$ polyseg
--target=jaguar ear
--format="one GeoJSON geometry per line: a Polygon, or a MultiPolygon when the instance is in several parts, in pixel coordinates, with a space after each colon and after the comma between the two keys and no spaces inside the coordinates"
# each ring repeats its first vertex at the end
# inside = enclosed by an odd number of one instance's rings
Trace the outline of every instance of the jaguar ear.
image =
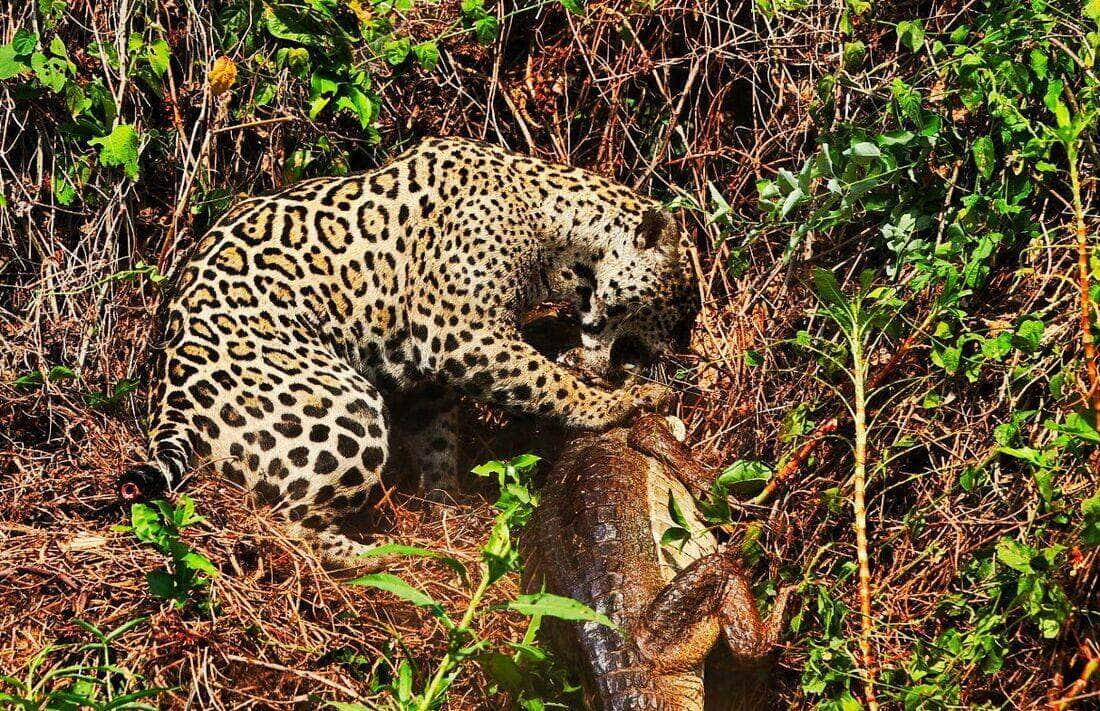
{"type": "Polygon", "coordinates": [[[677,225],[670,214],[662,210],[654,208],[649,208],[644,213],[635,233],[635,246],[640,250],[647,250],[660,247],[663,251],[672,252],[676,250],[679,242],[677,225]]]}

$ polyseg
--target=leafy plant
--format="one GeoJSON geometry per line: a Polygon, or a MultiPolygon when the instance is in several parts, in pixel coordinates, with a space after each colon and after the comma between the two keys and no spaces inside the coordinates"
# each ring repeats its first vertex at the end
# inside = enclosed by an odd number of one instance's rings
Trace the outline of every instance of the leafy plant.
{"type": "Polygon", "coordinates": [[[181,530],[202,522],[204,518],[195,514],[195,503],[188,495],[182,494],[174,506],[162,500],[154,500],[151,505],[136,503],[131,506],[131,525],[117,526],[116,530],[132,533],[140,541],[152,546],[169,558],[169,565],[146,574],[150,592],[156,597],[172,602],[174,607],[181,609],[194,600],[201,609],[209,609],[211,601],[204,595],[211,579],[219,574],[211,561],[181,540],[181,530]]]}
{"type": "Polygon", "coordinates": [[[146,618],[138,618],[125,623],[107,633],[87,622],[77,619],[76,623],[93,637],[93,641],[51,644],[45,647],[29,661],[21,677],[0,674],[0,701],[5,707],[25,711],[74,711],[87,708],[102,711],[143,710],[152,711],[158,707],[142,701],[154,697],[167,690],[162,688],[143,688],[141,677],[116,664],[111,644],[128,632],[145,623],[146,618]],[[10,691],[1,690],[5,685],[10,691]]]}
{"type": "Polygon", "coordinates": [[[16,378],[11,384],[18,388],[28,388],[41,385],[48,382],[52,383],[77,378],[76,372],[70,367],[60,365],[50,366],[49,371],[36,370],[25,373],[16,378]]]}
{"type": "Polygon", "coordinates": [[[139,384],[137,380],[126,378],[119,380],[105,392],[88,391],[83,394],[83,399],[88,406],[103,410],[110,410],[118,406],[132,393],[137,390],[139,384]]]}
{"type": "MultiPolygon", "coordinates": [[[[800,333],[795,345],[814,358],[826,387],[849,381],[843,421],[853,423],[855,511],[860,580],[862,667],[871,670],[867,559],[869,555],[862,490],[867,480],[870,382],[868,364],[883,356],[871,334],[887,329],[901,351],[926,346],[932,368],[925,376],[920,404],[934,421],[960,383],[989,382],[991,370],[1004,379],[1002,399],[1012,407],[994,430],[988,453],[960,468],[958,483],[962,491],[1003,497],[991,484],[1001,466],[1020,471],[1036,495],[1019,527],[1000,537],[997,547],[978,551],[958,583],[967,592],[943,596],[953,621],[930,637],[920,636],[907,665],[882,664],[882,695],[909,708],[947,708],[963,703],[961,678],[972,673],[994,674],[1002,665],[1013,625],[1028,624],[1046,639],[1057,636],[1073,610],[1061,581],[1075,535],[1082,542],[1091,535],[1090,498],[1075,508],[1061,484],[1068,471],[1080,471],[1100,440],[1095,430],[1100,407],[1100,383],[1095,346],[1097,302],[1095,247],[1086,226],[1080,170],[1086,151],[1094,156],[1098,82],[1093,69],[1100,41],[1100,11],[1091,0],[1081,3],[1083,22],[1059,3],[986,0],[942,31],[917,19],[902,19],[893,26],[897,45],[905,50],[885,80],[868,66],[869,26],[883,27],[870,3],[849,0],[839,23],[844,43],[834,72],[819,81],[812,111],[817,133],[816,150],[799,166],[758,183],[759,204],[769,223],[790,231],[786,258],[793,258],[811,240],[831,246],[853,238],[863,241],[860,259],[882,266],[875,280],[884,285],[876,294],[866,276],[848,293],[826,269],[813,271],[814,292],[839,340],[800,333]],[[998,320],[979,319],[975,303],[989,296],[995,269],[1022,277],[1029,271],[1010,272],[1026,244],[1062,251],[1044,224],[1044,202],[1053,196],[1072,216],[1064,230],[1078,253],[1076,274],[1059,275],[1077,286],[1082,361],[1050,364],[1055,315],[1048,305],[998,320]],[[903,302],[925,310],[914,324],[893,317],[903,302]],[[859,302],[870,297],[870,306],[885,298],[881,324],[859,302]],[[1044,383],[1052,401],[1025,395],[1036,383],[1044,383]],[[1034,415],[1052,403],[1060,403],[1046,419],[1034,415]]],[[[806,689],[843,708],[857,704],[847,686],[818,663],[806,689]]],[[[914,437],[899,431],[893,444],[882,444],[881,473],[896,454],[914,446],[914,437]]],[[[817,660],[846,647],[842,628],[833,626],[817,660]]],[[[798,435],[834,431],[839,420],[797,428],[798,435]]],[[[823,501],[834,511],[843,486],[823,491],[823,501]]],[[[912,511],[905,523],[919,536],[923,515],[912,511]]],[[[872,710],[879,703],[871,689],[864,689],[864,701],[872,710]]],[[[876,383],[899,396],[906,391],[896,383],[876,383]]]]}
{"type": "Polygon", "coordinates": [[[473,469],[476,475],[496,478],[501,491],[495,506],[499,512],[481,552],[481,563],[473,577],[459,560],[426,549],[398,544],[385,544],[372,549],[369,555],[407,555],[437,560],[452,570],[471,595],[460,619],[455,621],[438,601],[421,589],[390,573],[373,573],[350,580],[349,585],[375,587],[428,610],[447,632],[449,642],[447,651],[420,691],[416,691],[415,670],[409,660],[398,663],[395,679],[378,687],[388,693],[388,702],[392,708],[423,711],[442,707],[450,687],[470,662],[477,662],[499,683],[514,694],[518,703],[528,709],[542,708],[542,701],[528,696],[535,691],[529,675],[539,667],[547,668],[550,657],[533,643],[542,616],[614,626],[607,617],[572,599],[545,593],[524,594],[504,603],[487,607],[483,603],[486,592],[506,575],[517,572],[521,564],[519,555],[512,545],[511,532],[526,522],[538,500],[530,489],[530,476],[539,459],[531,455],[522,455],[507,461],[490,461],[473,469]],[[491,649],[489,641],[478,636],[473,623],[484,614],[508,609],[531,618],[523,641],[510,644],[515,653],[506,655],[491,649]]]}

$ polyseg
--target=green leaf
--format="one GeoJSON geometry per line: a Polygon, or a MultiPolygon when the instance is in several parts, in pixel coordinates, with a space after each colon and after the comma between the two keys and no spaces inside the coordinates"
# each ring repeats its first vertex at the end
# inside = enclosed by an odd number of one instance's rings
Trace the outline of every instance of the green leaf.
{"type": "Polygon", "coordinates": [[[1100,434],[1087,419],[1077,412],[1068,414],[1065,418],[1064,422],[1057,424],[1047,423],[1048,427],[1062,433],[1067,434],[1093,444],[1100,444],[1100,434]]]}
{"type": "Polygon", "coordinates": [[[816,267],[811,275],[815,285],[815,292],[819,299],[825,304],[845,312],[849,311],[849,305],[834,275],[830,271],[816,267]]]}
{"type": "Polygon", "coordinates": [[[953,346],[949,346],[941,349],[933,349],[931,356],[932,362],[936,365],[944,369],[949,375],[953,375],[957,373],[960,365],[962,356],[961,349],[953,346]]]}
{"type": "Polygon", "coordinates": [[[4,80],[9,79],[29,70],[30,68],[28,64],[18,58],[17,54],[11,44],[0,45],[0,80],[4,80]]]}
{"type": "Polygon", "coordinates": [[[158,569],[147,573],[146,578],[150,593],[159,598],[169,600],[179,597],[175,579],[166,569],[158,569]]]}
{"type": "Polygon", "coordinates": [[[191,551],[183,556],[182,561],[185,565],[195,571],[203,573],[213,577],[218,576],[219,572],[210,560],[205,556],[195,551],[191,551]]]}
{"type": "Polygon", "coordinates": [[[690,527],[688,522],[681,510],[671,488],[668,492],[667,509],[671,520],[681,527],[687,529],[690,527]]]}
{"type": "Polygon", "coordinates": [[[49,47],[51,53],[60,58],[68,60],[68,54],[67,49],[62,39],[58,36],[54,36],[50,42],[49,47]]]}
{"type": "Polygon", "coordinates": [[[413,671],[411,665],[406,661],[402,661],[398,669],[398,676],[397,693],[399,701],[408,701],[411,697],[412,693],[413,671]]]}
{"type": "Polygon", "coordinates": [[[1084,0],[1083,5],[1083,14],[1087,17],[1095,21],[1100,22],[1100,0],[1084,0]]]}
{"type": "Polygon", "coordinates": [[[783,203],[779,212],[779,218],[784,219],[795,209],[805,196],[801,188],[796,187],[787,195],[783,203]]]}
{"type": "Polygon", "coordinates": [[[486,652],[478,656],[478,662],[486,676],[502,686],[513,694],[518,694],[525,689],[525,677],[516,662],[509,656],[496,652],[486,652]]]}
{"type": "Polygon", "coordinates": [[[477,20],[474,24],[475,34],[479,42],[483,45],[488,45],[493,43],[497,38],[499,31],[499,19],[493,15],[487,15],[477,20]]]}
{"type": "Polygon", "coordinates": [[[99,159],[100,164],[106,166],[122,166],[126,175],[134,181],[138,178],[138,167],[139,137],[133,127],[127,124],[120,124],[114,128],[108,136],[90,139],[89,146],[100,146],[99,159]]]}
{"type": "Polygon", "coordinates": [[[871,0],[845,0],[845,3],[851,13],[858,16],[870,10],[872,6],[871,0]]]}
{"type": "Polygon", "coordinates": [[[532,470],[541,459],[539,456],[531,454],[521,454],[509,460],[508,465],[517,471],[524,472],[528,472],[532,470]]]}
{"type": "Polygon", "coordinates": [[[1005,331],[1000,334],[995,338],[986,338],[981,341],[981,350],[982,356],[988,359],[996,361],[1000,361],[1012,351],[1012,333],[1005,331]]]}
{"type": "Polygon", "coordinates": [[[739,496],[747,496],[756,494],[764,487],[773,475],[773,471],[770,466],[762,462],[753,460],[738,460],[731,464],[720,474],[715,483],[716,491],[730,491],[739,496]]]}
{"type": "Polygon", "coordinates": [[[964,468],[960,476],[959,482],[962,489],[967,492],[973,491],[978,486],[989,479],[983,467],[971,465],[964,468]]]}
{"type": "Polygon", "coordinates": [[[1032,471],[1034,481],[1043,501],[1049,503],[1054,499],[1054,470],[1044,467],[1036,467],[1032,471]]]}
{"type": "Polygon", "coordinates": [[[662,535],[660,542],[660,546],[672,546],[676,544],[681,544],[677,547],[682,547],[682,545],[691,539],[691,532],[683,527],[677,526],[673,526],[666,529],[662,535]]]}
{"type": "Polygon", "coordinates": [[[361,127],[365,129],[370,126],[375,117],[375,106],[370,96],[353,86],[345,87],[345,92],[337,100],[337,106],[349,111],[358,117],[361,127]]]}
{"type": "Polygon", "coordinates": [[[168,44],[163,40],[157,40],[147,45],[146,50],[146,57],[150,66],[158,76],[163,76],[169,67],[170,51],[168,44]]]}
{"type": "Polygon", "coordinates": [[[507,469],[507,464],[498,460],[490,460],[472,468],[470,473],[483,477],[487,477],[493,475],[503,476],[507,469]]]}
{"type": "Polygon", "coordinates": [[[901,45],[915,52],[922,48],[925,36],[925,30],[922,20],[905,20],[898,23],[896,30],[901,45]]]}
{"type": "Polygon", "coordinates": [[[493,583],[501,577],[515,569],[519,562],[518,555],[512,546],[507,515],[502,513],[495,521],[488,540],[482,551],[482,555],[488,566],[489,583],[493,583]]]}
{"type": "Polygon", "coordinates": [[[996,556],[999,561],[1009,567],[1022,573],[1029,573],[1034,572],[1031,565],[1031,561],[1036,555],[1035,549],[1019,543],[1011,538],[1003,537],[996,543],[996,556]]]}
{"type": "Polygon", "coordinates": [[[38,44],[38,34],[25,28],[21,28],[15,32],[11,42],[11,46],[17,55],[24,56],[30,55],[36,48],[38,44]]]}
{"type": "Polygon", "coordinates": [[[1023,460],[1036,467],[1042,467],[1045,463],[1042,452],[1031,447],[1017,447],[1001,446],[996,449],[997,453],[1002,454],[1023,460]]]}
{"type": "Polygon", "coordinates": [[[772,469],[765,463],[753,460],[738,460],[725,469],[718,478],[717,483],[721,486],[727,487],[733,484],[749,481],[768,481],[772,475],[772,469]]]}
{"type": "Polygon", "coordinates": [[[1035,74],[1039,79],[1045,79],[1047,75],[1049,60],[1045,53],[1038,49],[1032,49],[1029,55],[1030,66],[1035,74]]]}
{"type": "Polygon", "coordinates": [[[1098,493],[1082,501],[1081,506],[1081,511],[1083,522],[1081,534],[1081,540],[1084,545],[1090,547],[1100,545],[1100,493],[1098,493]]]}
{"type": "Polygon", "coordinates": [[[585,9],[579,0],[559,0],[562,6],[571,13],[577,16],[584,17],[585,15],[585,9]]]}
{"type": "Polygon", "coordinates": [[[1013,346],[1027,354],[1035,353],[1039,348],[1045,329],[1045,325],[1043,321],[1034,317],[1027,317],[1021,322],[1012,338],[1012,342],[1013,346]]]}
{"type": "Polygon", "coordinates": [[[439,50],[437,45],[433,40],[416,44],[412,47],[412,51],[416,57],[419,65],[426,71],[431,71],[437,66],[439,59],[439,50]]]}
{"type": "Polygon", "coordinates": [[[874,160],[880,158],[882,154],[878,146],[871,142],[859,142],[854,144],[848,149],[844,151],[844,155],[852,158],[854,162],[861,165],[865,165],[870,163],[874,160]]]}
{"type": "Polygon", "coordinates": [[[66,85],[69,64],[66,60],[56,57],[46,57],[43,53],[35,52],[31,57],[31,68],[39,82],[55,93],[60,93],[66,85]]]}
{"type": "Polygon", "coordinates": [[[992,176],[995,165],[995,153],[992,139],[988,136],[982,136],[976,140],[972,146],[972,153],[975,165],[982,177],[988,180],[992,176]]]}
{"type": "Polygon", "coordinates": [[[357,586],[366,586],[383,590],[417,606],[433,608],[440,608],[439,603],[427,594],[396,576],[388,573],[374,573],[351,579],[347,584],[357,586]]]}
{"type": "Polygon", "coordinates": [[[411,46],[408,38],[403,37],[396,39],[390,40],[383,45],[382,54],[391,65],[396,66],[402,64],[407,58],[411,50],[411,46]]]}
{"type": "Polygon", "coordinates": [[[133,533],[140,541],[155,545],[163,551],[167,551],[168,533],[164,528],[156,509],[145,504],[136,503],[131,505],[131,525],[133,533]]]}
{"type": "Polygon", "coordinates": [[[51,367],[47,374],[47,380],[50,382],[54,382],[65,379],[76,379],[77,376],[74,370],[66,366],[56,365],[51,367]]]}
{"type": "Polygon", "coordinates": [[[325,49],[325,27],[307,12],[299,11],[296,7],[289,5],[264,4],[264,20],[267,31],[274,37],[319,49],[325,49]]]}
{"type": "Polygon", "coordinates": [[[374,557],[391,555],[421,557],[431,558],[439,561],[455,571],[464,582],[468,583],[466,567],[456,559],[431,550],[414,546],[396,543],[390,543],[371,547],[367,552],[363,553],[360,557],[374,557]]]}
{"type": "Polygon", "coordinates": [[[506,608],[528,616],[542,615],[570,621],[594,622],[612,628],[616,628],[615,624],[607,617],[584,604],[573,599],[546,593],[533,593],[519,596],[514,600],[505,604],[506,608]]]}
{"type": "Polygon", "coordinates": [[[865,60],[867,53],[866,43],[858,41],[847,42],[844,44],[842,52],[842,65],[845,70],[851,71],[859,68],[865,60]]]}

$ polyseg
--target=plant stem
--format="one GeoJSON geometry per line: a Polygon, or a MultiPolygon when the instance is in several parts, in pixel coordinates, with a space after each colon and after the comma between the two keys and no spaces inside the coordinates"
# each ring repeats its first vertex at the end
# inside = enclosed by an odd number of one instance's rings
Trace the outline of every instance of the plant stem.
{"type": "MultiPolygon", "coordinates": [[[[453,666],[457,663],[452,650],[448,651],[441,661],[438,669],[416,707],[417,711],[428,711],[436,697],[444,688],[444,679],[453,666]]],[[[489,585],[489,573],[488,566],[482,564],[481,569],[482,575],[478,586],[473,593],[462,619],[451,633],[452,643],[469,629],[478,608],[481,600],[489,585]]]]}
{"type": "MultiPolygon", "coordinates": [[[[839,427],[841,415],[835,415],[816,427],[809,439],[788,455],[778,460],[787,462],[775,474],[760,493],[749,502],[754,505],[761,505],[767,501],[789,477],[802,467],[819,446],[839,427]]],[[[941,311],[933,306],[920,324],[908,335],[890,358],[873,376],[866,380],[865,390],[874,390],[890,375],[903,360],[941,311]]]]}
{"type": "Polygon", "coordinates": [[[1092,304],[1089,292],[1089,248],[1085,226],[1084,215],[1078,171],[1078,146],[1077,141],[1066,142],[1074,213],[1074,223],[1073,227],[1078,247],[1078,283],[1080,295],[1080,324],[1088,386],[1085,403],[1093,410],[1096,422],[1100,422],[1100,383],[1096,356],[1096,349],[1091,329],[1092,304]]]}
{"type": "Polygon", "coordinates": [[[853,329],[850,340],[853,359],[854,435],[854,512],[859,578],[859,593],[861,625],[860,646],[865,676],[865,697],[869,711],[877,711],[878,706],[874,691],[875,667],[872,645],[872,626],[865,490],[866,485],[867,437],[866,396],[866,364],[863,352],[863,332],[859,322],[859,313],[853,313],[853,329]]]}

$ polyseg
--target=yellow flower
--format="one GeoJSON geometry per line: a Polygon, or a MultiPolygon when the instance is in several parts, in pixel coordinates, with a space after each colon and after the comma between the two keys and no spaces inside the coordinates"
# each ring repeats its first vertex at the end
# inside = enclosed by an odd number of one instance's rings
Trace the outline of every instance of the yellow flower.
{"type": "Polygon", "coordinates": [[[235,63],[229,58],[225,56],[220,56],[215,61],[208,75],[208,80],[211,93],[214,97],[229,91],[235,81],[237,74],[237,69],[235,63]]]}

